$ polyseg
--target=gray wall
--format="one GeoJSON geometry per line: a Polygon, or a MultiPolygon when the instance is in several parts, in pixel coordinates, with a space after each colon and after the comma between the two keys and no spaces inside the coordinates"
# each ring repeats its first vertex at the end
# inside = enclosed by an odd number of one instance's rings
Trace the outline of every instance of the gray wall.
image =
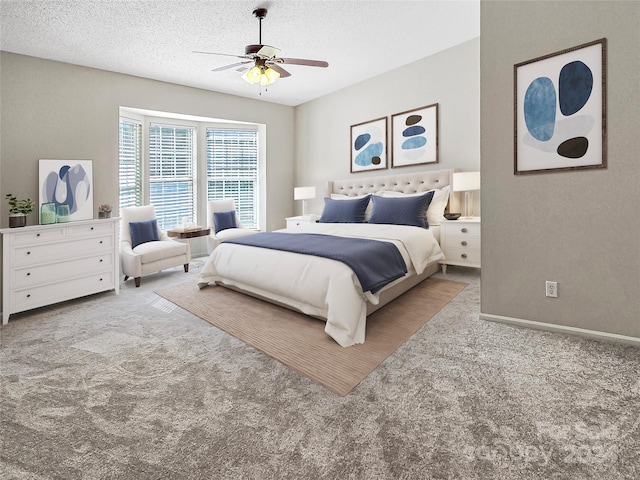
{"type": "MultiPolygon", "coordinates": [[[[476,38],[442,52],[297,107],[295,111],[295,180],[296,186],[316,185],[317,198],[308,203],[310,213],[321,213],[325,183],[329,179],[355,178],[449,168],[478,171],[480,167],[480,65],[479,60],[480,40],[476,38]],[[439,103],[439,163],[350,174],[350,126],[387,115],[390,140],[391,115],[434,103],[439,103]]],[[[480,194],[474,196],[474,206],[480,205],[480,194]]],[[[296,205],[297,214],[301,213],[301,205],[296,205]]]]}
{"type": "MultiPolygon", "coordinates": [[[[293,203],[288,191],[293,188],[293,156],[294,108],[111,72],[2,52],[0,59],[1,136],[0,165],[0,194],[12,193],[38,200],[38,159],[92,159],[93,163],[95,217],[99,203],[118,204],[118,122],[120,106],[255,123],[266,125],[266,222],[265,228],[284,227],[284,218],[292,213],[293,203]]],[[[0,210],[0,226],[8,226],[8,209],[5,204],[0,210]]],[[[38,223],[38,214],[34,211],[27,220],[30,225],[38,223]]]]}
{"type": "MultiPolygon", "coordinates": [[[[272,229],[285,227],[284,218],[293,214],[293,201],[290,194],[293,188],[293,158],[294,109],[290,107],[120,74],[8,53],[0,52],[0,198],[3,202],[0,212],[0,227],[8,227],[8,206],[4,200],[5,193],[13,193],[22,198],[38,199],[38,159],[91,159],[93,163],[94,197],[94,215],[97,219],[97,206],[104,203],[118,206],[118,123],[120,106],[255,123],[266,125],[266,167],[265,178],[266,192],[262,192],[265,223],[262,228],[272,229]]],[[[28,225],[38,224],[38,212],[34,211],[28,218],[28,225]]],[[[194,245],[194,250],[202,250],[202,245],[194,245]]]]}
{"type": "Polygon", "coordinates": [[[481,5],[481,57],[482,249],[482,313],[635,337],[640,336],[640,224],[637,219],[640,202],[640,130],[640,2],[505,2],[483,1],[481,5]],[[608,169],[517,176],[513,175],[513,68],[514,64],[602,38],[608,39],[607,91],[608,169]],[[554,299],[545,297],[544,280],[558,281],[559,298],[554,299]]]}

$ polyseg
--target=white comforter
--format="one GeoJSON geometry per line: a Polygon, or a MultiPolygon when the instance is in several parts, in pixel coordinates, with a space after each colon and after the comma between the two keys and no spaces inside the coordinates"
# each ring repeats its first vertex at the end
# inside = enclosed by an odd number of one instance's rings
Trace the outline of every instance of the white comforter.
{"type": "MultiPolygon", "coordinates": [[[[217,282],[244,290],[292,307],[306,314],[326,319],[325,332],[343,347],[365,342],[366,300],[378,304],[378,294],[363,292],[359,280],[351,268],[339,261],[320,257],[232,244],[223,242],[210,255],[201,273],[198,284],[202,288],[217,282]]],[[[294,234],[299,233],[312,233],[369,238],[392,242],[397,246],[407,266],[408,275],[422,273],[428,264],[444,258],[442,251],[429,230],[416,227],[368,224],[330,224],[316,223],[278,231],[294,234]]],[[[404,280],[400,278],[385,288],[404,280]]]]}

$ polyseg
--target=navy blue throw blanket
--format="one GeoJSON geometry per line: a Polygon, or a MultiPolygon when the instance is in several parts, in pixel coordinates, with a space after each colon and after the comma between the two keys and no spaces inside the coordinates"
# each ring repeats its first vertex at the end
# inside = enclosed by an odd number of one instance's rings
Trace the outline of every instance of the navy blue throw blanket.
{"type": "Polygon", "coordinates": [[[230,243],[291,252],[318,256],[340,261],[352,269],[360,281],[363,291],[369,291],[375,293],[391,282],[404,276],[407,272],[406,266],[402,256],[396,246],[389,242],[367,239],[343,237],[319,234],[293,234],[273,232],[263,232],[257,234],[228,240],[224,243],[230,243]]]}

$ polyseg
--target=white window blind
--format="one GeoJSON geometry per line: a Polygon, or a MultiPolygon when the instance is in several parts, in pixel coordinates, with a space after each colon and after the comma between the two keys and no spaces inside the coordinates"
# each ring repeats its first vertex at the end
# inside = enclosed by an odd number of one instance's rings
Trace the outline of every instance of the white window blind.
{"type": "Polygon", "coordinates": [[[138,206],[142,204],[142,181],[141,176],[142,154],[142,125],[138,122],[124,118],[120,118],[119,127],[119,202],[120,208],[132,206],[138,206]]]}
{"type": "Polygon", "coordinates": [[[208,128],[206,132],[207,148],[207,200],[216,200],[226,198],[234,198],[236,210],[241,222],[248,228],[259,228],[258,221],[258,152],[257,131],[247,130],[233,130],[208,128]]]}
{"type": "Polygon", "coordinates": [[[194,185],[195,143],[195,128],[182,126],[174,126],[155,124],[150,124],[149,143],[149,182],[150,204],[155,207],[158,224],[161,230],[170,229],[182,223],[183,218],[194,219],[195,215],[194,185]]]}

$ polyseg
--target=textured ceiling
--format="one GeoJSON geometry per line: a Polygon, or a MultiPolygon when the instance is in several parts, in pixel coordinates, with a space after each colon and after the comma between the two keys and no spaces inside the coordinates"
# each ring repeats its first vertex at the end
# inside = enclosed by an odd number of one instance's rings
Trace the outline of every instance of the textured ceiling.
{"type": "Polygon", "coordinates": [[[1,22],[1,50],[113,71],[294,106],[354,84],[464,42],[480,35],[480,1],[403,1],[399,0],[369,1],[272,0],[268,1],[117,0],[0,0],[1,22]],[[329,61],[328,69],[287,64],[291,77],[281,79],[260,94],[259,86],[246,84],[234,69],[212,73],[213,68],[236,62],[235,58],[191,53],[196,50],[243,55],[245,45],[258,43],[259,20],[251,13],[257,7],[268,7],[268,13],[262,24],[262,43],[281,49],[280,56],[329,61]]]}

